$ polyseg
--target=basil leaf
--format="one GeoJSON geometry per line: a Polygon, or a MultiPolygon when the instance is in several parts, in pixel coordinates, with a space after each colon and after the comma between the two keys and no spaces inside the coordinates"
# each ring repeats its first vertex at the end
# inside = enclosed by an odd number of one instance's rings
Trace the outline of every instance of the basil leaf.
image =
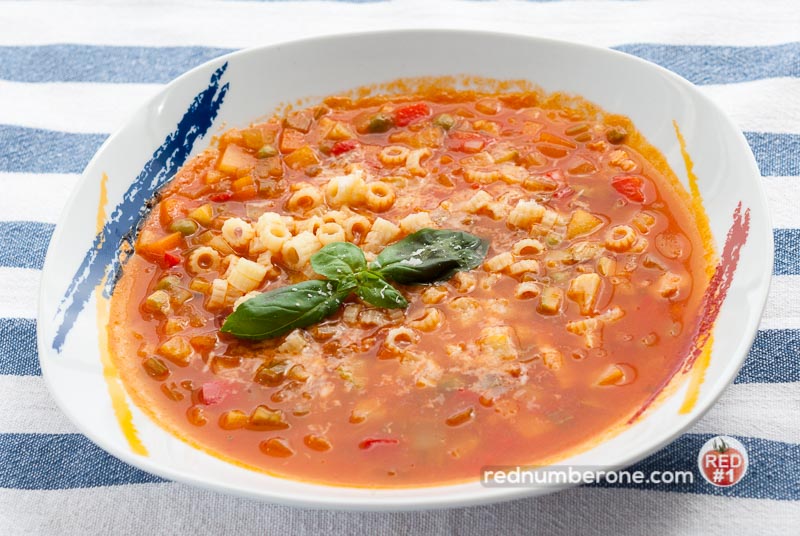
{"type": "Polygon", "coordinates": [[[347,276],[362,271],[366,269],[366,260],[363,251],[358,247],[350,243],[344,242],[335,242],[326,245],[311,257],[311,263],[313,270],[317,273],[330,279],[338,281],[343,279],[347,276]]]}
{"type": "Polygon", "coordinates": [[[352,286],[341,288],[335,281],[321,280],[311,280],[263,293],[243,302],[226,319],[221,329],[222,332],[229,333],[239,338],[260,340],[278,337],[296,328],[305,327],[316,323],[336,312],[344,300],[352,290],[352,286]]]}
{"type": "Polygon", "coordinates": [[[358,296],[368,303],[377,307],[388,308],[404,308],[408,306],[406,298],[396,289],[377,274],[369,272],[363,272],[359,278],[359,283],[355,290],[358,296]]]}
{"type": "Polygon", "coordinates": [[[403,284],[420,284],[449,279],[455,272],[470,270],[481,264],[488,250],[488,241],[464,231],[436,230],[426,228],[412,234],[400,241],[385,248],[369,267],[380,275],[403,284]]]}

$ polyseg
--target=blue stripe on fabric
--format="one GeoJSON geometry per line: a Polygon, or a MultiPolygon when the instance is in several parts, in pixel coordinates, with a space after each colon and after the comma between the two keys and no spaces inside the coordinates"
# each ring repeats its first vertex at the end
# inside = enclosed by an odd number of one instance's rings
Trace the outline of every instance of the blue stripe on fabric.
{"type": "MultiPolygon", "coordinates": [[[[59,44],[30,46],[0,46],[0,79],[30,83],[54,82],[155,83],[166,83],[195,66],[237,49],[195,46],[177,47],[150,47],[59,44]]],[[[793,42],[779,45],[746,47],[694,45],[673,45],[645,43],[620,45],[614,48],[664,66],[697,84],[717,84],[734,83],[773,77],[800,77],[800,42],[793,42]]]]}
{"type": "MultiPolygon", "coordinates": [[[[106,138],[106,134],[71,133],[10,125],[0,125],[0,172],[57,173],[80,173],[106,138]]],[[[800,176],[800,134],[744,132],[764,176],[800,176]]]]}
{"type": "Polygon", "coordinates": [[[694,475],[694,482],[689,484],[624,484],[613,486],[601,483],[590,487],[618,487],[730,497],[800,501],[800,445],[758,438],[735,436],[747,449],[749,460],[748,472],[740,482],[728,488],[720,488],[707,483],[700,474],[697,459],[701,447],[706,441],[715,436],[711,434],[685,434],[668,446],[629,468],[630,471],[643,471],[646,476],[652,471],[691,471],[694,475]]]}
{"type": "MultiPolygon", "coordinates": [[[[0,474],[0,488],[56,490],[142,483],[157,483],[165,480],[129,466],[101,450],[82,435],[74,434],[0,434],[0,464],[4,469],[0,474]]],[[[729,488],[717,488],[706,482],[699,473],[696,460],[701,447],[713,435],[707,434],[685,434],[668,446],[631,467],[631,471],[643,471],[647,476],[652,471],[692,471],[695,482],[686,484],[622,484],[615,486],[603,483],[590,487],[618,487],[746,498],[781,500],[800,500],[800,445],[751,437],[737,437],[748,450],[750,465],[747,473],[741,482],[729,488]]]]}
{"type": "Polygon", "coordinates": [[[736,384],[747,383],[777,383],[800,382],[800,330],[792,329],[772,329],[758,331],[750,352],[735,380],[736,384]]]}
{"type": "Polygon", "coordinates": [[[800,134],[790,134],[786,133],[780,134],[761,132],[745,132],[744,134],[755,156],[763,176],[795,176],[800,175],[800,134]]]}
{"type": "MultiPolygon", "coordinates": [[[[735,380],[736,384],[753,383],[779,383],[800,382],[800,359],[796,359],[800,352],[800,330],[789,329],[759,330],[747,358],[735,380]]],[[[0,375],[40,375],[41,371],[39,366],[36,339],[36,326],[34,320],[18,318],[0,318],[0,375]]]]}
{"type": "Polygon", "coordinates": [[[660,65],[682,76],[695,84],[728,84],[777,77],[800,77],[800,41],[772,46],[722,46],[688,45],[630,44],[613,47],[617,50],[634,55],[660,65]]]}
{"type": "Polygon", "coordinates": [[[54,224],[32,221],[0,221],[0,266],[6,267],[40,269],[42,268],[48,245],[54,229],[54,224]]]}
{"type": "Polygon", "coordinates": [[[0,434],[0,465],[3,469],[0,473],[0,488],[52,490],[57,489],[84,488],[129,484],[164,482],[164,480],[133,467],[113,457],[95,445],[84,436],[77,434],[0,434]]]}
{"type": "Polygon", "coordinates": [[[107,137],[107,134],[86,134],[70,133],[9,125],[0,125],[0,171],[7,172],[52,173],[81,173],[89,161],[107,137]]]}
{"type": "Polygon", "coordinates": [[[773,270],[774,275],[800,275],[800,229],[794,228],[789,229],[773,229],[773,235],[775,250],[775,256],[773,270]]]}
{"type": "Polygon", "coordinates": [[[39,364],[36,337],[36,323],[34,319],[16,318],[0,318],[0,375],[35,376],[41,375],[41,369],[39,364]]]}
{"type": "Polygon", "coordinates": [[[0,79],[28,83],[59,82],[140,83],[164,84],[179,76],[190,69],[236,49],[204,47],[200,46],[177,47],[100,46],[96,45],[59,44],[36,46],[0,46],[0,79]]]}

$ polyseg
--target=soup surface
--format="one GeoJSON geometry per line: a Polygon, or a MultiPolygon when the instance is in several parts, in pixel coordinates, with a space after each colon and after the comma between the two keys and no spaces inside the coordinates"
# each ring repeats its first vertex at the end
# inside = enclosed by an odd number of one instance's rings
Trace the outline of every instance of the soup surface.
{"type": "Polygon", "coordinates": [[[223,458],[280,476],[339,485],[370,486],[425,485],[476,479],[485,465],[547,463],[590,445],[631,418],[667,382],[693,342],[700,299],[707,283],[702,247],[688,206],[671,173],[626,118],[605,114],[580,100],[531,91],[491,95],[473,92],[431,91],[403,97],[329,98],[320,105],[282,115],[247,128],[228,130],[185,166],[155,200],[112,298],[111,351],[130,394],[147,413],[176,435],[223,458]],[[407,307],[379,308],[351,293],[324,318],[274,337],[254,341],[219,331],[235,307],[261,293],[322,277],[311,268],[310,257],[329,243],[348,242],[358,246],[370,262],[388,246],[423,229],[465,231],[488,242],[488,252],[480,265],[438,282],[415,285],[388,281],[407,300],[407,307]]]}

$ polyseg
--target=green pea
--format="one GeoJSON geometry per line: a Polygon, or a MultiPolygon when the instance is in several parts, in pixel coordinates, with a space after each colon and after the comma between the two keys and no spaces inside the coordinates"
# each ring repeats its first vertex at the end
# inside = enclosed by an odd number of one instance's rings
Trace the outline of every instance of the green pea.
{"type": "Polygon", "coordinates": [[[388,131],[393,125],[393,120],[387,115],[382,113],[378,113],[370,118],[367,130],[371,133],[382,133],[388,131]]]}
{"type": "Polygon", "coordinates": [[[266,144],[258,150],[257,155],[258,158],[265,158],[269,157],[276,156],[278,153],[277,149],[272,145],[266,144]]]}
{"type": "Polygon", "coordinates": [[[182,235],[187,236],[194,234],[198,229],[198,224],[191,219],[186,218],[173,221],[170,225],[169,229],[173,232],[180,232],[182,235]]]}

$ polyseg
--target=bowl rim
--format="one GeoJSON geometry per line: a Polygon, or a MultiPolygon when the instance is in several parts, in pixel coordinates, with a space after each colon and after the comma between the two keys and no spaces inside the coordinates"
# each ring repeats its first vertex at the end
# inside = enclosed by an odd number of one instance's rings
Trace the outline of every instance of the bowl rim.
{"type": "MultiPolygon", "coordinates": [[[[494,503],[551,493],[576,486],[572,484],[541,487],[480,488],[455,494],[446,493],[421,499],[414,495],[392,496],[392,492],[415,490],[445,490],[474,485],[473,481],[438,485],[392,488],[364,488],[330,485],[264,474],[265,478],[291,482],[326,491],[316,495],[306,495],[304,491],[283,490],[276,492],[267,487],[257,491],[221,483],[218,479],[182,472],[114,445],[70,413],[59,389],[55,388],[47,357],[53,350],[44,338],[43,330],[37,329],[38,358],[47,389],[59,408],[80,432],[107,453],[136,468],[158,477],[231,495],[286,505],[336,510],[381,511],[405,511],[460,507],[494,503]],[[338,489],[364,491],[363,495],[356,497],[337,497],[334,491],[338,489]]],[[[610,48],[513,32],[444,28],[405,28],[352,32],[335,32],[232,51],[202,63],[174,78],[147,99],[102,143],[85,167],[67,199],[55,227],[44,261],[38,296],[36,321],[38,326],[49,321],[45,317],[45,276],[55,268],[54,244],[61,239],[68,222],[71,209],[81,190],[91,179],[88,172],[137,116],[147,116],[149,109],[189,78],[230,60],[294,45],[324,45],[331,42],[380,36],[430,36],[441,34],[524,41],[535,46],[556,46],[583,52],[600,53],[656,71],[677,84],[716,112],[734,136],[749,165],[748,175],[761,178],[760,170],[743,133],[723,109],[685,78],[659,65],[629,54],[610,48]]],[[[754,287],[759,297],[732,356],[731,363],[717,378],[704,402],[698,401],[692,414],[684,424],[649,441],[646,446],[606,469],[618,470],[632,465],[672,442],[705,415],[732,382],[745,360],[757,333],[760,320],[766,304],[774,260],[774,240],[768,202],[762,181],[754,181],[758,197],[751,207],[763,208],[766,232],[760,237],[750,236],[765,242],[768,250],[768,271],[754,287]]]]}

